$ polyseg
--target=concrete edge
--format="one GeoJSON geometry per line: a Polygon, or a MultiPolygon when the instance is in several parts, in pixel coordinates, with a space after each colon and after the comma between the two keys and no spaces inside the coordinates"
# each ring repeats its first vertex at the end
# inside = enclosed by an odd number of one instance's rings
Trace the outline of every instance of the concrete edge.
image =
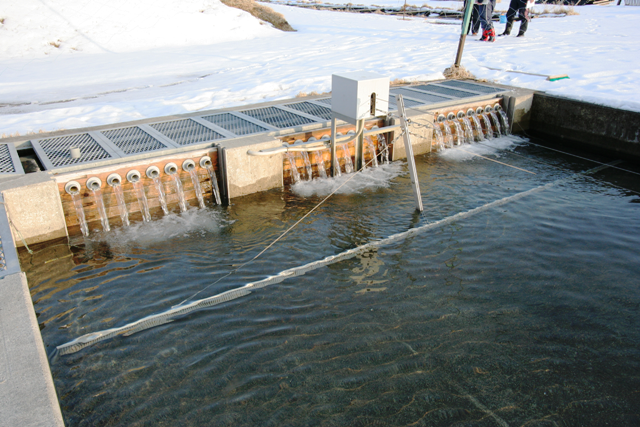
{"type": "Polygon", "coordinates": [[[0,423],[4,426],[36,427],[65,426],[55,389],[48,361],[31,298],[25,273],[17,273],[0,279],[0,291],[3,295],[0,299],[0,423]]]}

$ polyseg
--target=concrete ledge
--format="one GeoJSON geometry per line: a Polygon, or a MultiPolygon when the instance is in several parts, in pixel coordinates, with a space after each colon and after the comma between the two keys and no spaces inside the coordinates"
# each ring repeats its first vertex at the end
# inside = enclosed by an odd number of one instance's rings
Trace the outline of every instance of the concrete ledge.
{"type": "Polygon", "coordinates": [[[278,154],[270,156],[251,156],[247,154],[248,150],[260,150],[282,146],[283,142],[279,139],[265,135],[259,135],[221,143],[220,146],[224,148],[225,176],[229,199],[242,196],[283,186],[283,154],[278,154]]]}
{"type": "Polygon", "coordinates": [[[640,113],[554,96],[542,93],[536,93],[533,99],[533,105],[531,117],[531,129],[535,134],[563,140],[572,145],[598,152],[623,158],[636,160],[640,159],[640,113]]]}
{"type": "Polygon", "coordinates": [[[14,242],[19,246],[24,246],[21,237],[29,244],[42,242],[67,236],[67,230],[62,206],[57,185],[50,175],[45,172],[38,172],[0,183],[0,189],[2,193],[7,214],[13,224],[11,228],[14,242]],[[21,236],[17,233],[16,229],[20,231],[21,236]]]}
{"type": "Polygon", "coordinates": [[[22,427],[41,426],[64,426],[63,420],[50,371],[48,362],[24,273],[17,273],[0,280],[0,426],[22,427]]]}
{"type": "MultiPolygon", "coordinates": [[[[418,155],[428,153],[431,151],[434,118],[433,113],[429,112],[425,113],[421,113],[409,112],[406,117],[410,120],[409,126],[410,138],[414,155],[418,155]]],[[[400,136],[394,143],[392,153],[392,161],[403,159],[407,157],[404,138],[400,136]]],[[[392,124],[400,124],[400,119],[392,119],[392,124]]],[[[394,139],[401,134],[401,130],[394,133],[394,139]]]]}

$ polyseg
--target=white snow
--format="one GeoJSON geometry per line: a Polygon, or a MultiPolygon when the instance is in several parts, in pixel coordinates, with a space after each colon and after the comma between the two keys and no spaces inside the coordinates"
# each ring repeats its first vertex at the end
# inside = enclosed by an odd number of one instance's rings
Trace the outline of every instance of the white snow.
{"type": "MultiPolygon", "coordinates": [[[[281,32],[236,9],[229,8],[214,0],[3,0],[0,17],[0,95],[0,136],[83,127],[296,97],[300,92],[330,92],[331,73],[365,70],[408,81],[441,79],[443,70],[453,63],[460,34],[460,25],[442,25],[443,20],[418,18],[403,20],[396,17],[311,10],[272,4],[272,8],[284,15],[297,32],[281,32]]],[[[533,19],[525,38],[501,37],[494,43],[480,42],[469,36],[461,64],[480,78],[640,112],[640,56],[637,30],[640,26],[640,8],[610,5],[576,7],[577,16],[533,19]],[[491,70],[486,67],[546,74],[568,74],[571,78],[550,83],[541,77],[491,70]]],[[[431,6],[459,8],[462,2],[428,1],[431,6]]],[[[372,0],[368,3],[399,5],[404,1],[372,0]]],[[[506,10],[508,3],[502,0],[497,9],[506,10]]],[[[497,33],[502,31],[504,24],[496,24],[497,33]]]]}

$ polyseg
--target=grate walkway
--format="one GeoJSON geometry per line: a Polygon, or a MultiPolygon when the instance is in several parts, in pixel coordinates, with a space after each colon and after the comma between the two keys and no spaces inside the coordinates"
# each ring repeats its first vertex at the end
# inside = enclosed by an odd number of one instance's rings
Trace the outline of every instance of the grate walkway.
{"type": "MultiPolygon", "coordinates": [[[[47,138],[30,140],[45,170],[69,170],[82,168],[86,164],[104,164],[117,159],[133,156],[139,157],[156,155],[160,152],[188,147],[208,146],[222,140],[260,133],[278,131],[316,123],[325,123],[332,118],[331,97],[312,100],[286,103],[264,107],[217,113],[183,119],[160,121],[147,124],[47,138]],[[80,150],[79,155],[71,156],[72,147],[80,150]]],[[[507,91],[490,85],[467,81],[450,80],[440,82],[390,89],[388,105],[390,111],[396,110],[395,95],[402,94],[407,107],[435,106],[439,104],[471,98],[497,94],[507,91]]],[[[0,173],[23,173],[17,154],[12,158],[8,146],[0,146],[0,173]]]]}

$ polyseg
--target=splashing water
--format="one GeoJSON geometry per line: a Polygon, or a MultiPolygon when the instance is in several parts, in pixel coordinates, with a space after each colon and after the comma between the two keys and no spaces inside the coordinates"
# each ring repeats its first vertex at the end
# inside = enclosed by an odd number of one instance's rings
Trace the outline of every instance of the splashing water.
{"type": "Polygon", "coordinates": [[[347,174],[352,173],[354,172],[354,168],[347,142],[341,146],[343,151],[343,154],[345,158],[345,173],[347,174]]]}
{"type": "Polygon", "coordinates": [[[460,124],[457,120],[454,120],[453,123],[455,127],[456,131],[456,145],[462,145],[464,141],[464,136],[461,125],[460,124]]]}
{"type": "Polygon", "coordinates": [[[77,216],[81,231],[84,236],[89,236],[89,231],[82,203],[82,199],[81,194],[77,193],[71,195],[73,201],[75,206],[77,216]]]}
{"type": "Polygon", "coordinates": [[[450,126],[448,121],[443,122],[443,126],[445,133],[445,145],[450,148],[453,148],[453,138],[450,126]]]}
{"type": "Polygon", "coordinates": [[[110,227],[107,215],[105,209],[104,202],[100,188],[96,190],[92,190],[97,209],[102,223],[103,231],[110,231],[110,227]]]}
{"type": "Polygon", "coordinates": [[[158,199],[161,207],[165,215],[169,214],[169,212],[167,206],[166,199],[162,183],[159,177],[153,179],[155,185],[158,193],[158,199]]]}
{"type": "Polygon", "coordinates": [[[200,184],[199,178],[196,170],[192,168],[189,172],[194,188],[195,192],[199,205],[200,208],[204,208],[205,206],[202,190],[200,184]]]}
{"type": "Polygon", "coordinates": [[[313,172],[310,160],[307,152],[304,151],[300,153],[300,154],[303,160],[305,166],[307,178],[307,181],[311,181],[313,178],[313,172]]]}
{"type": "Polygon", "coordinates": [[[482,114],[481,116],[484,122],[486,129],[485,137],[489,140],[493,139],[493,131],[491,123],[489,119],[486,114],[482,114]]]}
{"type": "Polygon", "coordinates": [[[290,165],[291,175],[294,183],[296,183],[300,182],[300,175],[298,170],[296,164],[294,153],[287,151],[285,155],[290,165]]]}
{"type": "Polygon", "coordinates": [[[471,123],[468,117],[464,117],[462,120],[464,126],[465,132],[464,131],[465,137],[465,142],[470,144],[474,142],[473,132],[472,128],[471,123]]]}
{"type": "Polygon", "coordinates": [[[509,135],[511,134],[510,129],[508,117],[504,110],[500,110],[499,113],[499,118],[501,119],[503,127],[504,133],[505,135],[509,135]]]}
{"type": "Polygon", "coordinates": [[[117,185],[113,187],[116,198],[121,219],[124,226],[129,226],[130,224],[128,213],[125,201],[124,196],[123,190],[121,185],[117,185]]]}
{"type": "Polygon", "coordinates": [[[147,200],[143,185],[141,181],[133,182],[133,185],[140,208],[141,214],[142,214],[143,222],[150,222],[151,218],[150,217],[149,209],[147,200]]]}
{"type": "Polygon", "coordinates": [[[481,124],[478,117],[475,115],[473,115],[472,118],[473,121],[475,126],[476,132],[477,141],[484,141],[485,139],[481,124]]]}
{"type": "Polygon", "coordinates": [[[210,176],[210,177],[212,184],[212,192],[215,199],[217,205],[222,205],[221,200],[219,188],[215,171],[212,166],[209,166],[206,168],[210,176]]]}
{"type": "Polygon", "coordinates": [[[378,134],[377,137],[378,142],[379,146],[381,149],[381,153],[384,157],[383,158],[383,163],[388,165],[389,161],[389,149],[388,145],[386,141],[386,137],[382,134],[378,134]]]}
{"type": "Polygon", "coordinates": [[[316,151],[313,153],[314,155],[315,162],[320,178],[325,179],[327,178],[327,173],[326,171],[324,159],[321,151],[316,151]]]}
{"type": "Polygon", "coordinates": [[[185,212],[187,209],[185,198],[184,194],[181,180],[179,176],[179,174],[174,174],[173,176],[179,201],[179,205],[181,212],[185,212]]]}
{"type": "Polygon", "coordinates": [[[370,153],[372,162],[371,163],[373,167],[377,168],[378,166],[377,155],[375,146],[371,138],[367,136],[364,140],[364,141],[370,153]]]}
{"type": "Polygon", "coordinates": [[[495,112],[492,112],[491,111],[490,116],[495,126],[496,132],[496,137],[501,137],[502,135],[501,129],[501,125],[495,112]]]}

